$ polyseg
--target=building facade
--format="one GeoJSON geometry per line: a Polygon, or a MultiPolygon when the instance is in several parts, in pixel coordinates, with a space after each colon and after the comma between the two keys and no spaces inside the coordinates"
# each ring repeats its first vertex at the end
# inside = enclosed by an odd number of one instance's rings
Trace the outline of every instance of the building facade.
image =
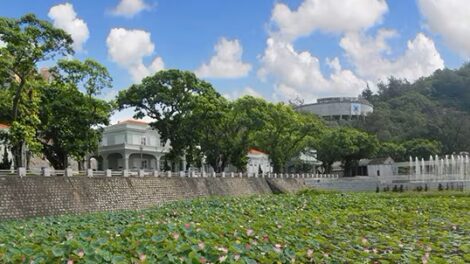
{"type": "Polygon", "coordinates": [[[295,107],[296,111],[313,113],[327,120],[349,120],[358,119],[364,117],[373,112],[373,105],[366,100],[361,98],[353,97],[330,97],[328,98],[322,98],[318,99],[316,103],[299,105],[295,107]]]}
{"type": "Polygon", "coordinates": [[[253,148],[248,151],[247,156],[248,160],[247,167],[247,173],[251,175],[254,174],[258,174],[271,173],[273,170],[270,159],[268,154],[264,152],[253,148]]]}
{"type": "Polygon", "coordinates": [[[100,161],[97,169],[127,170],[138,169],[159,170],[163,169],[163,161],[162,157],[170,151],[170,143],[162,141],[158,131],[151,129],[148,123],[136,120],[126,120],[113,125],[109,126],[104,129],[101,143],[99,147],[97,159],[100,161]]]}

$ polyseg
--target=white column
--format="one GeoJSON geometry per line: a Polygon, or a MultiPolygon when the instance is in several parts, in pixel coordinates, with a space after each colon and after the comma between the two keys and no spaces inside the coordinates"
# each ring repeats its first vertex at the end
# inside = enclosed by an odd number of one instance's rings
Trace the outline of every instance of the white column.
{"type": "Polygon", "coordinates": [[[156,166],[155,167],[156,171],[160,171],[160,157],[157,157],[156,162],[156,166]]]}
{"type": "Polygon", "coordinates": [[[107,170],[108,168],[108,155],[102,155],[102,167],[103,171],[107,170]]]}
{"type": "Polygon", "coordinates": [[[21,177],[25,177],[26,175],[26,168],[22,167],[18,167],[17,172],[18,176],[21,177]]]}
{"type": "Polygon", "coordinates": [[[65,176],[67,177],[71,177],[73,176],[73,172],[72,168],[68,167],[67,167],[64,172],[65,176]]]}
{"type": "Polygon", "coordinates": [[[50,168],[46,167],[45,167],[43,168],[42,169],[42,176],[46,177],[50,177],[51,175],[51,173],[50,168]]]}
{"type": "Polygon", "coordinates": [[[123,163],[124,170],[128,170],[129,168],[129,156],[131,155],[126,153],[122,156],[124,156],[124,165],[123,163]]]}

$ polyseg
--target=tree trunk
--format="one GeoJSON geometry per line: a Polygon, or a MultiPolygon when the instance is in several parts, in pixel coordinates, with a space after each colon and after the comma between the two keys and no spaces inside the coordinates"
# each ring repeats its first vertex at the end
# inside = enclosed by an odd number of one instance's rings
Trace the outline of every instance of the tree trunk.
{"type": "Polygon", "coordinates": [[[22,154],[21,156],[22,146],[24,144],[20,143],[16,143],[18,144],[13,145],[11,149],[13,157],[14,163],[14,168],[17,169],[20,167],[22,167],[22,154]]]}
{"type": "MultiPolygon", "coordinates": [[[[20,82],[13,99],[12,118],[12,125],[17,120],[18,116],[18,110],[21,97],[21,93],[25,84],[24,78],[20,77],[20,82]]],[[[22,162],[22,158],[23,158],[22,154],[23,140],[12,146],[12,153],[14,157],[14,166],[16,169],[23,166],[22,162]]]]}

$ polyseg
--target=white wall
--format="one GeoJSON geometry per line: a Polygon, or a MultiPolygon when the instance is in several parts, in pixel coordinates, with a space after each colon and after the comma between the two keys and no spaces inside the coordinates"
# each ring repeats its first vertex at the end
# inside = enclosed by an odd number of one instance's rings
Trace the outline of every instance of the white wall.
{"type": "Polygon", "coordinates": [[[368,165],[367,168],[368,172],[368,176],[381,176],[379,177],[388,176],[393,176],[394,174],[392,165],[368,165]],[[378,175],[379,174],[381,175],[378,175]]]}
{"type": "Polygon", "coordinates": [[[265,173],[272,172],[272,168],[270,163],[269,156],[265,154],[259,154],[253,155],[255,154],[249,154],[248,156],[247,173],[250,174],[257,174],[259,171],[260,166],[263,173],[265,173]]]}
{"type": "MultiPolygon", "coordinates": [[[[2,162],[4,153],[4,150],[6,146],[1,142],[0,143],[0,162],[2,162]]],[[[13,159],[12,153],[7,148],[7,151],[8,159],[12,161],[13,159]]]]}

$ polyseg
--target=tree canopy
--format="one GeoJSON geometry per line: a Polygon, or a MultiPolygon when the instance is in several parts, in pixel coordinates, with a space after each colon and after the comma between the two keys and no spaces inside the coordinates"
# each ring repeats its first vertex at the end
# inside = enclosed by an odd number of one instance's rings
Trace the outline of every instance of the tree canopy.
{"type": "Polygon", "coordinates": [[[84,80],[94,80],[86,83],[86,88],[94,93],[98,92],[101,89],[110,86],[110,78],[107,70],[97,63],[89,59],[84,62],[76,60],[59,61],[58,65],[52,69],[52,80],[43,86],[41,92],[41,102],[39,115],[41,122],[38,128],[37,136],[42,145],[43,152],[47,158],[56,169],[65,169],[68,165],[68,158],[72,156],[75,160],[80,161],[87,155],[96,151],[101,138],[101,134],[97,127],[103,125],[107,125],[112,108],[110,103],[95,98],[91,96],[91,92],[82,93],[79,89],[79,84],[84,80]],[[102,69],[101,71],[90,71],[86,69],[90,63],[102,69]]]}
{"type": "Polygon", "coordinates": [[[78,60],[59,60],[56,65],[50,69],[38,70],[38,62],[49,60],[55,62],[55,58],[73,54],[72,39],[66,32],[53,26],[49,22],[38,19],[32,13],[17,19],[13,19],[0,17],[0,36],[5,45],[0,48],[0,95],[2,99],[0,103],[0,121],[10,124],[9,132],[3,136],[10,146],[14,156],[14,163],[16,167],[25,166],[25,150],[35,154],[43,153],[55,168],[62,169],[68,166],[68,156],[73,157],[80,162],[86,155],[96,151],[100,138],[100,131],[96,129],[99,125],[107,125],[112,108],[110,104],[94,98],[103,88],[111,87],[111,79],[105,67],[93,60],[87,59],[82,62],[78,60]]]}
{"type": "Polygon", "coordinates": [[[323,165],[327,172],[330,172],[332,168],[332,164],[336,161],[341,161],[346,176],[351,174],[351,168],[354,166],[355,162],[363,158],[368,158],[373,156],[379,147],[379,143],[376,137],[356,129],[343,127],[342,128],[332,129],[325,133],[320,139],[317,144],[318,157],[323,163],[323,165]]]}
{"type": "Polygon", "coordinates": [[[0,17],[0,36],[6,45],[0,48],[0,70],[2,95],[10,102],[2,103],[1,107],[6,108],[9,114],[3,114],[2,119],[11,124],[8,141],[12,146],[16,168],[23,163],[23,155],[25,144],[33,152],[39,152],[40,146],[35,136],[37,128],[40,122],[38,117],[39,99],[38,89],[42,84],[37,69],[37,62],[51,59],[58,55],[64,55],[73,54],[72,39],[65,31],[55,28],[48,22],[37,19],[32,13],[17,19],[0,17]]]}
{"type": "MultiPolygon", "coordinates": [[[[365,121],[357,121],[354,126],[376,135],[380,141],[387,142],[393,141],[400,144],[415,140],[434,142],[433,151],[427,152],[450,153],[468,152],[470,147],[470,64],[465,64],[461,68],[453,70],[449,69],[438,70],[431,76],[420,79],[413,83],[391,77],[388,82],[379,84],[377,94],[366,89],[361,95],[374,104],[374,112],[368,116],[365,121]]],[[[405,160],[409,159],[405,155],[400,158],[405,160]]]]}

